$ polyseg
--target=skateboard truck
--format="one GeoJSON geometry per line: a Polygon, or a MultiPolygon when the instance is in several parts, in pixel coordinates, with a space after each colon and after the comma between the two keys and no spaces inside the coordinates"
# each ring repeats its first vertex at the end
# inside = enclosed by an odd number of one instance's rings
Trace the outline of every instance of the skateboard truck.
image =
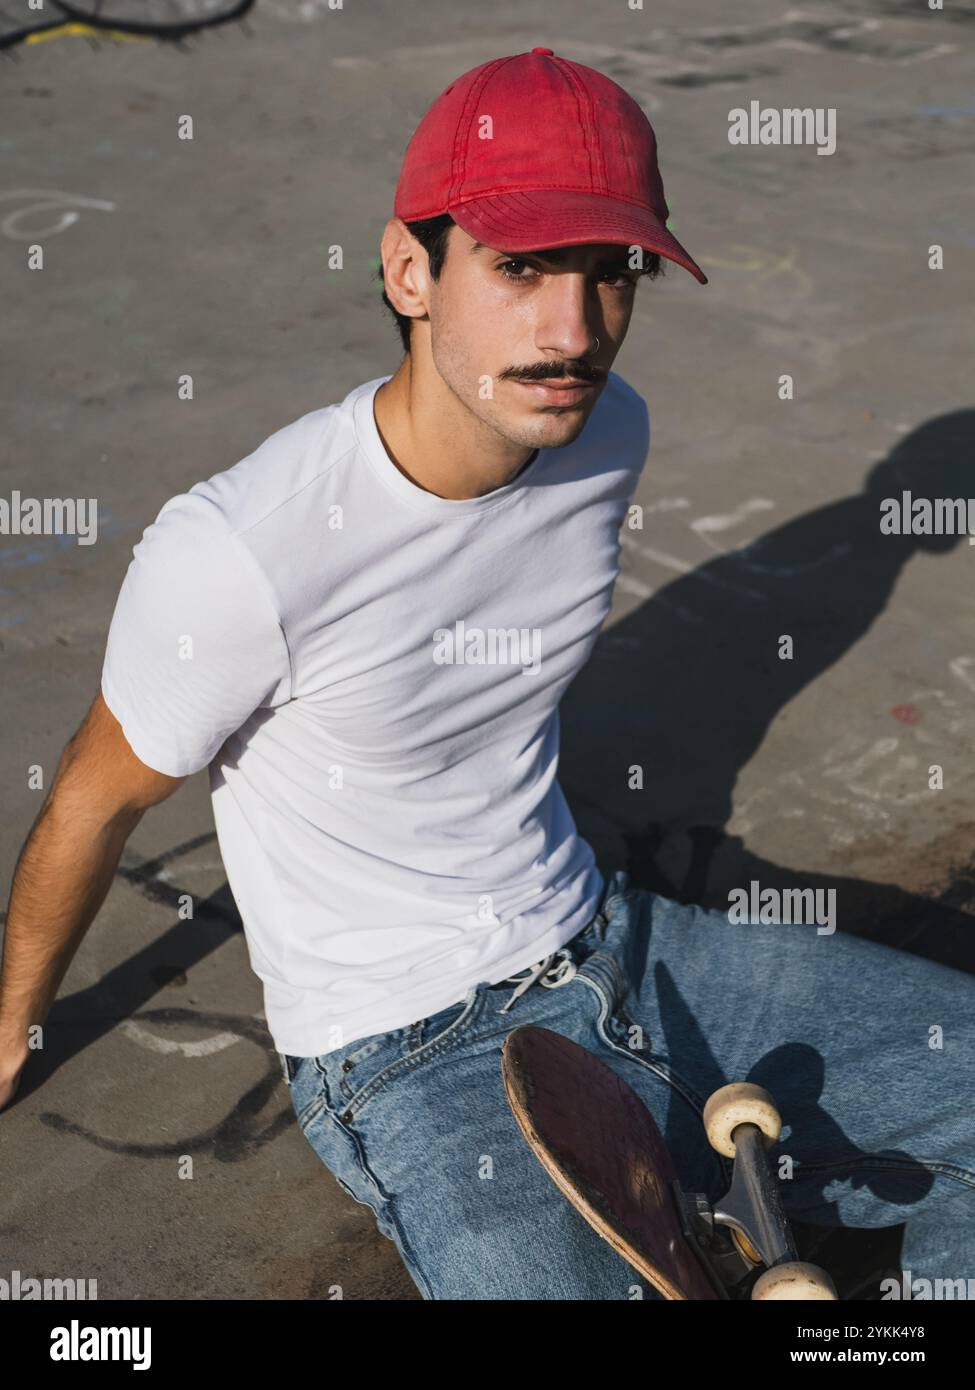
{"type": "Polygon", "coordinates": [[[768,1268],[799,1259],[765,1148],[778,1140],[782,1128],[770,1093],[750,1083],[737,1083],[714,1092],[705,1109],[704,1119],[709,1141],[719,1153],[734,1160],[731,1186],[714,1207],[703,1193],[686,1193],[675,1183],[675,1197],[683,1214],[685,1233],[695,1242],[702,1260],[723,1288],[737,1290],[760,1264],[768,1268]]]}
{"type": "Polygon", "coordinates": [[[684,1192],[676,1178],[671,1184],[674,1200],[679,1212],[685,1237],[694,1250],[710,1279],[719,1298],[744,1297],[746,1282],[760,1261],[756,1252],[748,1247],[745,1238],[717,1223],[714,1209],[705,1194],[684,1192]]]}
{"type": "Polygon", "coordinates": [[[703,1120],[709,1144],[721,1155],[734,1160],[731,1186],[711,1211],[714,1227],[729,1231],[736,1259],[718,1257],[726,1281],[736,1266],[742,1270],[737,1283],[761,1265],[766,1268],[751,1290],[751,1299],[762,1301],[772,1299],[835,1300],[837,1295],[829,1276],[816,1266],[800,1261],[766,1150],[779,1141],[782,1121],[770,1092],[759,1086],[748,1082],[728,1084],[713,1093],[704,1107],[703,1120]]]}
{"type": "Polygon", "coordinates": [[[502,1050],[502,1074],[512,1113],[541,1164],[587,1222],[667,1299],[835,1300],[837,1296],[829,1276],[820,1268],[800,1261],[766,1150],[781,1137],[781,1121],[770,1093],[750,1082],[722,1086],[707,1102],[703,1116],[707,1140],[720,1155],[735,1160],[730,1188],[713,1206],[704,1194],[683,1191],[664,1138],[642,1100],[609,1066],[568,1038],[543,1028],[528,1026],[512,1030],[502,1050]]]}

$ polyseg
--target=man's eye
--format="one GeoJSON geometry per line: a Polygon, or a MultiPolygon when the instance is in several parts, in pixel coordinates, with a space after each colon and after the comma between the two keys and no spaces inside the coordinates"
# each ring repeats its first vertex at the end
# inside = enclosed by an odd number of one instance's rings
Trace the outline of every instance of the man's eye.
{"type": "MultiPolygon", "coordinates": [[[[496,267],[502,276],[509,282],[527,284],[537,273],[524,260],[510,259],[496,267]]],[[[624,290],[636,287],[637,277],[623,269],[602,271],[599,276],[600,281],[607,283],[614,289],[624,290]]]]}
{"type": "Polygon", "coordinates": [[[513,259],[503,263],[498,267],[504,277],[510,281],[519,282],[526,282],[527,278],[523,275],[514,273],[508,268],[513,267],[523,269],[529,268],[526,262],[513,259]]]}

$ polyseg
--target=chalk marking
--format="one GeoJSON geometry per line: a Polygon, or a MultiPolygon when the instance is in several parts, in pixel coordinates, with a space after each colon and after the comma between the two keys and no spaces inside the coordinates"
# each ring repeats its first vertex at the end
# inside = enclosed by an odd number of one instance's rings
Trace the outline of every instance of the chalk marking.
{"type": "Polygon", "coordinates": [[[703,516],[689,523],[692,530],[699,534],[724,531],[738,524],[755,511],[766,511],[775,507],[775,503],[769,499],[755,498],[744,502],[730,514],[703,516]]]}
{"type": "Polygon", "coordinates": [[[152,36],[138,35],[115,29],[92,26],[82,22],[72,21],[53,29],[27,35],[24,39],[24,44],[36,44],[66,36],[83,36],[98,39],[112,39],[118,41],[147,42],[152,36]]]}
{"type": "Polygon", "coordinates": [[[231,1032],[225,1032],[213,1035],[209,1038],[196,1041],[183,1041],[161,1038],[144,1028],[133,1020],[127,1019],[120,1026],[120,1030],[131,1040],[148,1051],[168,1055],[178,1053],[185,1057],[194,1058],[213,1055],[243,1040],[241,1035],[231,1032]]]}
{"type": "Polygon", "coordinates": [[[825,554],[807,562],[796,564],[767,564],[747,558],[750,551],[762,542],[754,542],[740,550],[729,554],[729,560],[752,572],[780,577],[793,577],[836,561],[853,549],[849,543],[837,543],[825,554]]]}
{"type": "Polygon", "coordinates": [[[766,251],[762,249],[742,244],[731,244],[729,249],[733,252],[741,252],[742,256],[732,260],[704,253],[698,257],[699,264],[715,268],[757,274],[759,279],[764,281],[784,273],[789,275],[801,288],[803,293],[810,293],[813,284],[807,273],[798,266],[797,261],[799,254],[798,248],[792,247],[783,255],[766,251]]]}
{"type": "Polygon", "coordinates": [[[651,587],[631,576],[620,573],[616,582],[616,588],[623,592],[646,601],[656,603],[684,621],[699,623],[703,620],[694,613],[668,598],[664,598],[651,587]]]}
{"type": "Polygon", "coordinates": [[[975,677],[970,672],[970,668],[975,667],[975,658],[968,656],[961,656],[949,662],[949,669],[968,689],[975,693],[975,677]]]}
{"type": "Polygon", "coordinates": [[[691,504],[688,498],[664,498],[655,503],[643,506],[643,510],[645,514],[669,511],[688,508],[691,504]]]}
{"type": "Polygon", "coordinates": [[[79,220],[80,213],[72,211],[64,212],[58,222],[46,228],[29,232],[20,231],[16,225],[19,219],[41,212],[50,211],[65,203],[74,204],[80,207],[105,211],[114,211],[116,203],[53,190],[20,189],[0,194],[0,201],[9,201],[21,198],[34,198],[42,200],[11,211],[0,223],[0,232],[11,239],[32,241],[42,237],[50,237],[65,230],[79,220]]]}
{"type": "Polygon", "coordinates": [[[706,570],[650,547],[638,543],[625,534],[621,534],[621,545],[637,553],[643,557],[665,568],[723,589],[760,602],[767,602],[767,596],[761,592],[750,589],[742,585],[724,580],[706,570]]]}
{"type": "Polygon", "coordinates": [[[849,762],[824,769],[824,775],[842,779],[847,782],[854,777],[858,777],[868,768],[881,759],[886,757],[899,746],[899,738],[891,736],[877,740],[858,757],[849,762]]]}

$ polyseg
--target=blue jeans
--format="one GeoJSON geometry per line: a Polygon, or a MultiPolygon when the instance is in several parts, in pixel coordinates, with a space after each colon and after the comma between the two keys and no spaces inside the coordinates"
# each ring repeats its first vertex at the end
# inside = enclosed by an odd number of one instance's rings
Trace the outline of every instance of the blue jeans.
{"type": "Polygon", "coordinates": [[[731,1168],[706,1143],[700,1115],[709,1093],[730,1080],[753,1080],[772,1091],[783,1117],[783,1136],[771,1156],[791,1155],[794,1175],[782,1184],[786,1209],[798,1221],[874,1228],[907,1222],[901,1261],[913,1278],[966,1279],[975,1276],[975,990],[968,975],[863,939],[800,925],[730,925],[726,913],[676,903],[634,888],[620,871],[611,877],[598,915],[567,947],[576,973],[553,989],[535,981],[510,1006],[512,983],[480,983],[456,1004],[427,1019],[312,1058],[281,1055],[300,1129],[345,1190],[372,1209],[382,1232],[395,1242],[415,1283],[426,1299],[624,1299],[655,1294],[573,1209],[530,1151],[508,1107],[500,1071],[500,1048],[513,1027],[534,1023],[567,1035],[603,1059],[640,1095],[665,1135],[684,1187],[717,1198],[726,1188],[731,1168]]]}

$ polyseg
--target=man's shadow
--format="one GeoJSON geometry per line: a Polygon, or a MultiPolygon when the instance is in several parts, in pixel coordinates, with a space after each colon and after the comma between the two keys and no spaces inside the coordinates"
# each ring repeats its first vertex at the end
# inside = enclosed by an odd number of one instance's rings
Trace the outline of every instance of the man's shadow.
{"type": "MultiPolygon", "coordinates": [[[[975,410],[938,417],[907,435],[869,474],[862,491],[794,519],[739,550],[722,555],[665,585],[637,610],[601,634],[587,665],[562,698],[560,779],[584,837],[594,846],[602,869],[627,868],[633,883],[677,900],[727,907],[727,889],[757,880],[765,887],[836,888],[842,929],[873,936],[975,973],[975,935],[971,916],[959,909],[975,906],[975,860],[967,853],[938,901],[854,877],[789,870],[760,858],[726,831],[739,772],[757,752],[772,721],[797,694],[845,655],[882,615],[904,566],[919,552],[946,555],[968,536],[887,535],[880,532],[881,500],[909,491],[915,499],[975,497],[975,410]],[[631,766],[643,768],[643,790],[628,789],[631,766]],[[781,636],[792,637],[793,659],[779,659],[781,636]]],[[[815,813],[794,778],[777,814],[797,808],[815,813]]],[[[843,732],[844,711],[824,711],[824,742],[843,732]]],[[[957,748],[932,746],[931,762],[951,763],[957,748]]],[[[897,705],[896,673],[892,673],[890,705],[897,705]]],[[[928,638],[920,625],[911,636],[919,645],[928,638]]],[[[927,768],[918,769],[919,786],[927,787],[927,768]]]]}
{"type": "MultiPolygon", "coordinates": [[[[739,772],[758,750],[773,719],[798,693],[838,661],[880,620],[903,568],[919,551],[943,556],[967,540],[967,535],[883,534],[879,523],[884,498],[963,498],[975,495],[975,410],[935,418],[911,433],[868,474],[862,491],[778,527],[742,549],[721,556],[663,586],[644,605],[600,635],[591,659],[562,699],[560,779],[584,837],[593,845],[603,872],[625,867],[632,883],[675,900],[727,908],[729,887],[748,886],[836,889],[841,929],[881,940],[975,973],[975,858],[967,852],[937,900],[859,878],[789,869],[764,859],[726,831],[739,772]],[[643,787],[630,791],[628,778],[635,764],[643,769],[643,787]],[[793,660],[780,660],[780,638],[792,637],[793,660]]],[[[880,1278],[898,1272],[903,1225],[864,1232],[793,1222],[801,1255],[831,1268],[842,1298],[876,1297],[880,1278]]],[[[688,1026],[681,997],[662,990],[659,1001],[665,1034],[688,1026]]],[[[802,781],[790,779],[778,815],[802,804],[802,781]]],[[[842,729],[843,712],[830,710],[827,737],[842,729]]],[[[951,762],[958,750],[950,746],[931,754],[931,762],[951,762]]],[[[856,1151],[840,1133],[839,1148],[856,1151]]]]}

